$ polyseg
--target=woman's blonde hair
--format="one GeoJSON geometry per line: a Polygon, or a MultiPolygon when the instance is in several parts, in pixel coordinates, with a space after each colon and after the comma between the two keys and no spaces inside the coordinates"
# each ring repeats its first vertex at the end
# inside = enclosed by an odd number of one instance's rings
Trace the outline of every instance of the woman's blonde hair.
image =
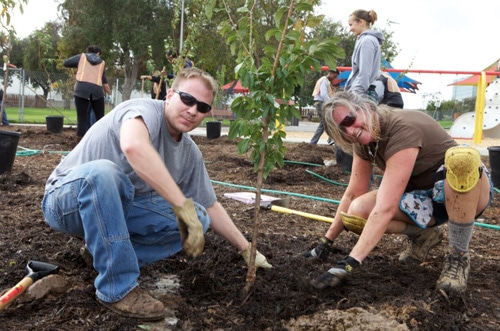
{"type": "Polygon", "coordinates": [[[367,130],[374,139],[381,139],[379,130],[379,119],[386,111],[390,111],[388,107],[381,106],[377,108],[377,105],[367,97],[349,92],[338,92],[323,105],[323,119],[325,130],[329,137],[335,141],[336,145],[346,152],[351,154],[362,147],[359,143],[353,143],[352,138],[333,120],[333,114],[336,108],[340,106],[346,107],[350,113],[357,117],[362,116],[367,130]]]}

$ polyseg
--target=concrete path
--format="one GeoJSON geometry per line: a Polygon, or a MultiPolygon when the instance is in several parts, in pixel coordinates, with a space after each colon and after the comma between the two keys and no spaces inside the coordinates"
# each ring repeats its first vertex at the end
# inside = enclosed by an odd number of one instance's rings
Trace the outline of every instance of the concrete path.
{"type": "MultiPolygon", "coordinates": [[[[318,122],[300,121],[297,126],[285,126],[285,132],[287,133],[286,142],[301,143],[303,142],[308,143],[312,137],[319,123],[318,122]]],[[[500,139],[488,138],[484,138],[479,144],[475,144],[472,139],[454,139],[460,144],[466,145],[477,148],[483,156],[488,156],[489,154],[487,147],[494,146],[500,146],[500,139]]],[[[206,136],[206,127],[199,127],[190,132],[191,135],[206,136]]],[[[317,144],[326,145],[328,137],[324,132],[317,144]]],[[[11,126],[47,126],[44,124],[22,124],[16,123],[11,126]]],[[[227,135],[230,127],[222,127],[221,135],[227,135]]],[[[67,127],[76,127],[74,126],[64,126],[67,127]]]]}

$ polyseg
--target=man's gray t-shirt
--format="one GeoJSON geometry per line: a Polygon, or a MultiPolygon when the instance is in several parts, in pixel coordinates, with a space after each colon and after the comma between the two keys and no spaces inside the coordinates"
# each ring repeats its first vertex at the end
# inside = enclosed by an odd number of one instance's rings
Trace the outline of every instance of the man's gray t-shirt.
{"type": "Polygon", "coordinates": [[[54,181],[66,175],[74,168],[84,163],[95,160],[104,159],[109,160],[118,165],[130,179],[135,188],[135,194],[140,195],[154,190],[137,175],[130,165],[120,147],[120,129],[123,122],[131,118],[142,117],[149,132],[151,145],[159,153],[171,175],[186,197],[192,197],[194,201],[207,208],[213,205],[217,199],[205,167],[203,157],[198,147],[187,133],[183,134],[180,142],[176,142],[169,134],[164,114],[165,101],[142,98],[123,102],[92,126],[78,145],[65,157],[48,178],[46,185],[47,191],[54,181]]]}

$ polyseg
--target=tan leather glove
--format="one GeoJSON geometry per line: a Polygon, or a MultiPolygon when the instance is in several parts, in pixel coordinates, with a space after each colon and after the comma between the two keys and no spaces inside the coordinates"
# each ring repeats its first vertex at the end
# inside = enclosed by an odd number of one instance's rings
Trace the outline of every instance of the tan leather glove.
{"type": "MultiPolygon", "coordinates": [[[[257,269],[258,267],[267,269],[272,268],[272,265],[268,263],[268,262],[265,256],[263,255],[258,251],[256,251],[255,264],[257,269]]],[[[240,253],[244,259],[247,264],[248,266],[250,261],[251,247],[251,243],[248,248],[240,253]]]]}
{"type": "Polygon", "coordinates": [[[178,226],[184,251],[191,257],[198,257],[203,251],[205,242],[202,225],[198,218],[192,198],[188,198],[183,206],[174,206],[173,210],[177,217],[178,226]]]}

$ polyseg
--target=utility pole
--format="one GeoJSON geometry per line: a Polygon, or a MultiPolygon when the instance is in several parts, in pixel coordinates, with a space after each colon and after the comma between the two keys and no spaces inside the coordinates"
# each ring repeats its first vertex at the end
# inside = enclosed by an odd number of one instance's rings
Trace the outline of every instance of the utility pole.
{"type": "Polygon", "coordinates": [[[179,53],[178,55],[179,57],[181,53],[182,55],[183,39],[183,34],[184,16],[184,4],[185,0],[182,0],[181,3],[181,19],[180,36],[180,40],[179,53]]]}
{"type": "Polygon", "coordinates": [[[4,64],[3,65],[4,73],[4,77],[3,96],[2,101],[0,105],[0,124],[1,124],[3,116],[3,112],[5,111],[5,107],[7,96],[8,78],[8,74],[10,58],[10,41],[8,41],[7,50],[7,54],[3,56],[3,60],[4,64]]]}

